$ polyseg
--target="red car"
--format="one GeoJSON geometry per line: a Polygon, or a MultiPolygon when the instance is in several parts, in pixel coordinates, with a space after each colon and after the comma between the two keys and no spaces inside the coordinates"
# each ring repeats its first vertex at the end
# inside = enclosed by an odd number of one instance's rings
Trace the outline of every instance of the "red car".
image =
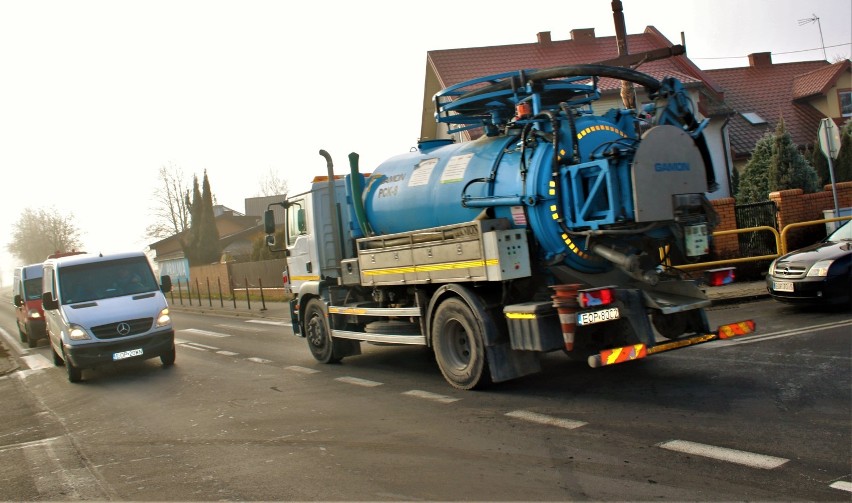
{"type": "Polygon", "coordinates": [[[29,348],[37,347],[38,340],[46,337],[44,312],[42,306],[42,263],[16,267],[14,274],[13,293],[13,303],[16,308],[16,319],[21,342],[27,342],[29,348]]]}

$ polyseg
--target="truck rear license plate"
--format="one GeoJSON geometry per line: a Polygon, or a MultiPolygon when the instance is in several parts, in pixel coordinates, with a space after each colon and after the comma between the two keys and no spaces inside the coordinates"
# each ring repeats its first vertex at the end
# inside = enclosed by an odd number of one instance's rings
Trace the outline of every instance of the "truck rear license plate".
{"type": "Polygon", "coordinates": [[[773,289],[777,291],[788,292],[794,292],[794,287],[792,282],[784,281],[773,281],[773,289]]]}
{"type": "Polygon", "coordinates": [[[597,311],[581,313],[577,315],[577,325],[587,325],[609,321],[619,319],[620,317],[620,313],[618,308],[610,308],[597,311]]]}
{"type": "Polygon", "coordinates": [[[135,349],[121,352],[113,353],[113,360],[115,361],[130,358],[135,356],[139,356],[143,354],[143,349],[135,349]]]}

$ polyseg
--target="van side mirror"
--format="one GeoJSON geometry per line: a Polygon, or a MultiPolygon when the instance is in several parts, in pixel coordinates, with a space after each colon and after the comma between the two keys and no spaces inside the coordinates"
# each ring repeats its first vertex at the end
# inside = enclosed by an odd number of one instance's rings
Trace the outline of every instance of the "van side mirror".
{"type": "Polygon", "coordinates": [[[163,293],[167,293],[171,291],[172,289],[172,284],[171,280],[170,275],[164,275],[162,276],[161,277],[161,284],[160,288],[163,293]]]}
{"type": "Polygon", "coordinates": [[[58,301],[52,298],[52,292],[44,292],[42,295],[42,306],[44,310],[53,310],[58,309],[58,301]]]}
{"type": "Polygon", "coordinates": [[[274,213],[272,209],[267,209],[264,213],[264,230],[265,234],[269,235],[270,234],[274,234],[275,230],[275,220],[274,213]]]}
{"type": "Polygon", "coordinates": [[[23,304],[23,302],[20,294],[15,294],[13,300],[13,304],[17,307],[21,307],[23,304]]]}

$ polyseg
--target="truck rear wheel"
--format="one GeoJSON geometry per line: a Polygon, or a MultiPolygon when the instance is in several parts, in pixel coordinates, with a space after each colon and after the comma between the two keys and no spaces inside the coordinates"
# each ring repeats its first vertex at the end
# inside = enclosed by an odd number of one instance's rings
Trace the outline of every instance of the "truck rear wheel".
{"type": "Polygon", "coordinates": [[[334,342],[330,334],[327,315],[324,303],[318,299],[314,298],[309,301],[305,309],[304,330],[310,351],[316,360],[323,363],[337,363],[343,358],[335,351],[334,342]]]}
{"type": "Polygon", "coordinates": [[[432,327],[432,344],[438,365],[445,379],[455,388],[468,390],[483,386],[490,382],[490,375],[487,366],[482,330],[476,316],[465,302],[457,298],[450,298],[440,304],[436,311],[432,327]]]}

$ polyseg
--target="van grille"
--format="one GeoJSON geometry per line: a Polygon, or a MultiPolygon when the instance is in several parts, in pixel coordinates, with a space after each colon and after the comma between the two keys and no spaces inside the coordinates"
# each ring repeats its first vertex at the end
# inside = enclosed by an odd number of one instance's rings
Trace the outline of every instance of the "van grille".
{"type": "Polygon", "coordinates": [[[129,320],[92,327],[93,334],[99,339],[109,339],[140,334],[151,330],[153,323],[153,318],[143,318],[139,319],[129,320]]]}

